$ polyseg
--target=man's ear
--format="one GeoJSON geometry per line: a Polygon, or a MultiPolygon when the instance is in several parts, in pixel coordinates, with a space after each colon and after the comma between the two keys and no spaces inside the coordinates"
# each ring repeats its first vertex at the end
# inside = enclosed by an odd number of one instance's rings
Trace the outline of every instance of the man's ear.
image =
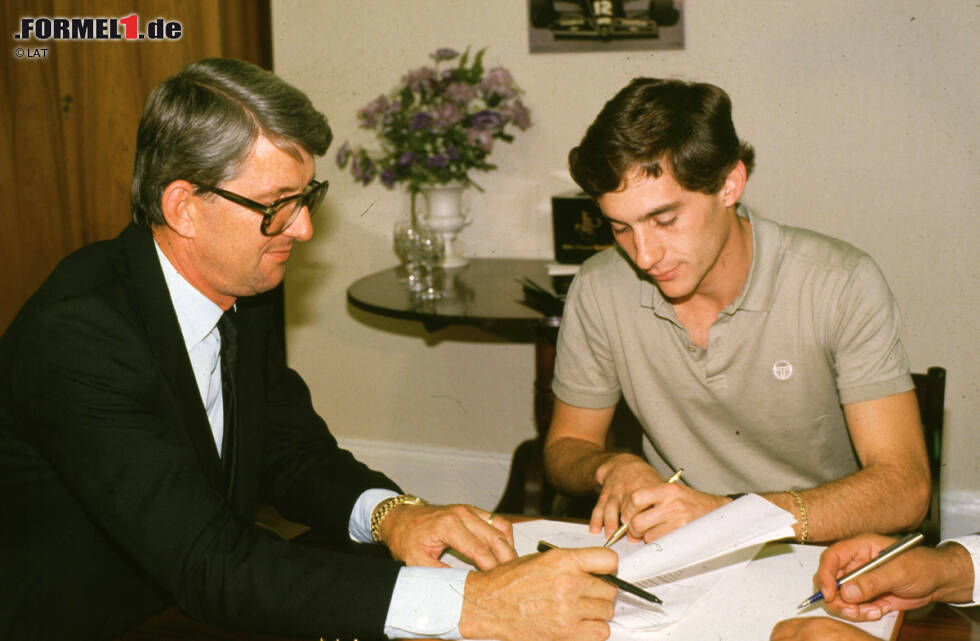
{"type": "Polygon", "coordinates": [[[165,186],[161,200],[161,207],[167,226],[182,237],[193,238],[196,232],[195,226],[198,206],[194,198],[195,186],[185,180],[176,180],[165,186]]]}
{"type": "Polygon", "coordinates": [[[745,166],[740,159],[726,177],[721,192],[723,204],[726,207],[734,206],[736,202],[740,199],[745,187],[747,179],[747,174],[745,166]]]}

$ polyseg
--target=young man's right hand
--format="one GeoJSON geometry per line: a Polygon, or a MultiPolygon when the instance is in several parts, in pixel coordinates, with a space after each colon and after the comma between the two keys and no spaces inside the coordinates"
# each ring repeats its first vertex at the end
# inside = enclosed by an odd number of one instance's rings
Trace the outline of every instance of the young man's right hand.
{"type": "Polygon", "coordinates": [[[702,493],[679,483],[667,484],[664,478],[642,458],[631,454],[620,453],[610,458],[596,469],[596,479],[601,489],[590,519],[590,531],[595,534],[603,530],[607,537],[613,534],[621,523],[630,523],[629,534],[633,540],[653,541],[730,502],[727,497],[702,493]]]}

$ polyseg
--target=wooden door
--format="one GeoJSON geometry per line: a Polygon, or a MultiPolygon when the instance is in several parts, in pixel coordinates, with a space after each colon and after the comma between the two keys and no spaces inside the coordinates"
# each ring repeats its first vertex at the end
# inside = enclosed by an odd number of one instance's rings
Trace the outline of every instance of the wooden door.
{"type": "Polygon", "coordinates": [[[0,106],[0,213],[0,334],[27,298],[35,291],[62,257],[85,244],[117,235],[130,221],[129,195],[137,127],[146,98],[153,87],[191,61],[210,56],[237,57],[271,69],[271,31],[268,0],[138,0],[10,0],[0,3],[0,26],[9,40],[0,78],[3,96],[0,106]],[[17,41],[10,35],[19,30],[22,17],[126,17],[137,11],[140,31],[159,17],[181,23],[181,37],[175,40],[45,41],[17,41]]]}

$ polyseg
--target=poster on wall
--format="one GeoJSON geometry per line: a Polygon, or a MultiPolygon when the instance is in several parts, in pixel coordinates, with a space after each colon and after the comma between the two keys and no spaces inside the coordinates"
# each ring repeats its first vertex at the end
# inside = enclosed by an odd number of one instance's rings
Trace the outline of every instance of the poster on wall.
{"type": "Polygon", "coordinates": [[[658,49],[684,49],[683,0],[528,0],[529,12],[529,44],[531,53],[630,51],[658,49]]]}

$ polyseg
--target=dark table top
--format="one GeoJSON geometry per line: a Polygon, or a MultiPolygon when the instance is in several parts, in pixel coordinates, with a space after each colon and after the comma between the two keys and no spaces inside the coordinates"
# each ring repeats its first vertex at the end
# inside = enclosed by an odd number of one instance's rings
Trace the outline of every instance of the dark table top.
{"type": "Polygon", "coordinates": [[[547,259],[473,258],[465,267],[443,271],[445,297],[437,300],[420,300],[412,296],[406,287],[404,267],[394,267],[364,277],[354,282],[347,290],[348,301],[356,308],[389,317],[421,321],[430,331],[450,325],[471,325],[493,330],[513,330],[534,328],[543,324],[557,324],[557,318],[553,319],[524,303],[523,279],[528,278],[542,286],[549,287],[552,279],[547,273],[547,259]]]}

